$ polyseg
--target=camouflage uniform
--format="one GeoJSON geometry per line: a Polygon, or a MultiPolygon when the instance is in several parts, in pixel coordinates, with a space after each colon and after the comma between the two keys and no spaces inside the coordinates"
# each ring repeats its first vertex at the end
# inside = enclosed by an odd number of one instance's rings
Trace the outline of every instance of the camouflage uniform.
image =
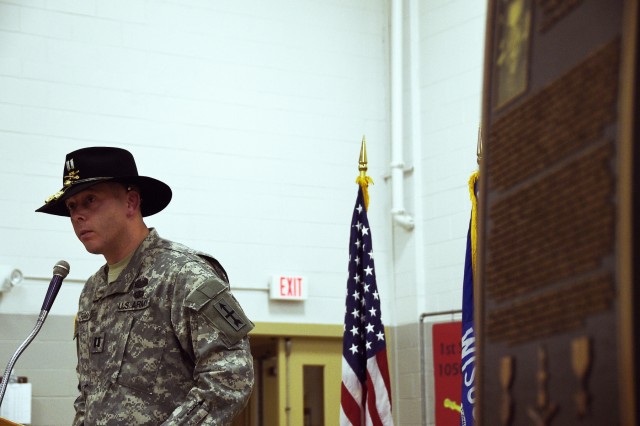
{"type": "Polygon", "coordinates": [[[227,286],[224,271],[214,259],[183,246],[160,238],[152,228],[150,233],[142,243],[116,281],[108,284],[106,266],[89,278],[82,292],[76,323],[79,386],[80,394],[74,404],[76,411],[74,425],[228,425],[248,401],[253,385],[253,369],[247,334],[253,327],[227,286]]]}

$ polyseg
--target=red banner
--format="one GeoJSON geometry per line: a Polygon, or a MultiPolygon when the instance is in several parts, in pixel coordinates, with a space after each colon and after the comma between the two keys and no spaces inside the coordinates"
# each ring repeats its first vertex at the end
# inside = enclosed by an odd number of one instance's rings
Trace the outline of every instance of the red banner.
{"type": "Polygon", "coordinates": [[[462,379],[461,372],[461,321],[441,323],[432,325],[435,395],[435,424],[439,426],[459,426],[460,420],[462,379]]]}

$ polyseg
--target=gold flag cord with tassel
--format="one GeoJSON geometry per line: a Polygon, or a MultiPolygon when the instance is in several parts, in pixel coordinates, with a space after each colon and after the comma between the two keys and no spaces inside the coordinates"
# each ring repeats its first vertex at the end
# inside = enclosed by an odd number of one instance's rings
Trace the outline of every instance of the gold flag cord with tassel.
{"type": "Polygon", "coordinates": [[[475,275],[476,270],[477,236],[477,198],[475,192],[475,186],[477,181],[479,177],[479,171],[475,171],[471,176],[468,183],[469,187],[470,197],[472,205],[471,218],[471,241],[472,263],[472,267],[475,275]]]}
{"type": "MultiPolygon", "coordinates": [[[[476,184],[479,178],[479,169],[471,175],[468,183],[471,202],[472,203],[471,220],[471,241],[472,263],[472,268],[475,277],[477,271],[476,267],[477,253],[477,235],[478,231],[477,226],[477,207],[478,202],[475,189],[476,184]]],[[[478,129],[477,148],[477,162],[480,166],[483,154],[483,141],[482,128],[480,125],[478,129]]]]}
{"type": "Polygon", "coordinates": [[[369,199],[368,188],[368,184],[373,184],[372,178],[366,175],[367,170],[368,166],[367,167],[366,143],[365,137],[363,135],[361,146],[359,161],[359,167],[360,175],[356,179],[356,183],[360,185],[362,189],[365,206],[365,210],[368,210],[369,199]]]}

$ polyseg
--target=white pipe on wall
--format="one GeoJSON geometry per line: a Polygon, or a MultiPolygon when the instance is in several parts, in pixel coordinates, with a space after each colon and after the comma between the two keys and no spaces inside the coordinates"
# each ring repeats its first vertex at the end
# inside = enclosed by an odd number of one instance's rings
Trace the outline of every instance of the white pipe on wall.
{"type": "Polygon", "coordinates": [[[403,0],[391,0],[391,27],[390,31],[391,47],[391,137],[392,153],[391,166],[392,190],[392,206],[391,213],[395,222],[407,230],[412,230],[414,226],[414,219],[406,213],[404,206],[404,177],[405,167],[403,157],[403,42],[403,0]]]}

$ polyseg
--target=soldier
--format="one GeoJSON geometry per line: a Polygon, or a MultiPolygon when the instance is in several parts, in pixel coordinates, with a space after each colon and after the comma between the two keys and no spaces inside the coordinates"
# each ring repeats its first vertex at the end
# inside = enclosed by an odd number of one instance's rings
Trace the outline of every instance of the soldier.
{"type": "Polygon", "coordinates": [[[127,150],[107,147],[92,147],[71,152],[66,157],[63,173],[63,188],[47,200],[38,212],[70,217],[76,235],[90,253],[103,255],[106,262],[86,283],[81,293],[75,327],[78,361],[79,395],[75,402],[75,425],[227,425],[246,405],[253,386],[253,367],[247,334],[253,327],[229,289],[226,272],[214,258],[160,237],[155,229],[146,227],[143,218],[163,210],[171,200],[172,190],[162,181],[139,175],[133,156],[127,150]]]}

